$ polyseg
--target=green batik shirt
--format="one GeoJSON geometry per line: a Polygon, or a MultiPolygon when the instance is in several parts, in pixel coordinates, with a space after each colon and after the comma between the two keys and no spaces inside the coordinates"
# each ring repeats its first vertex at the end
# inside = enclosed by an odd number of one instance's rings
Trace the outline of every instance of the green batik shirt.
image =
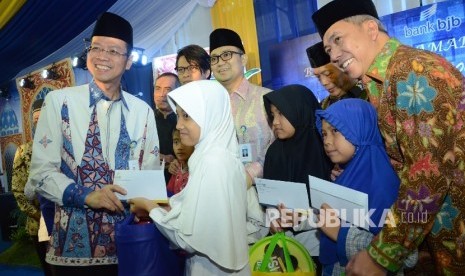
{"type": "Polygon", "coordinates": [[[32,153],[32,141],[22,145],[17,149],[15,156],[13,165],[12,184],[12,191],[17,203],[18,207],[27,215],[26,226],[26,231],[32,236],[37,236],[38,234],[39,223],[38,219],[40,218],[40,209],[39,204],[37,200],[33,203],[26,197],[24,193],[24,189],[28,179],[29,172],[32,153]]]}
{"type": "Polygon", "coordinates": [[[389,221],[367,249],[372,258],[381,265],[391,271],[398,271],[402,266],[405,259],[427,236],[433,257],[437,265],[437,274],[457,274],[465,271],[465,130],[465,96],[463,75],[450,63],[442,57],[434,53],[402,45],[395,39],[390,39],[376,58],[363,79],[370,101],[377,109],[379,125],[391,161],[401,180],[398,199],[391,208],[391,216],[387,216],[389,221]]]}

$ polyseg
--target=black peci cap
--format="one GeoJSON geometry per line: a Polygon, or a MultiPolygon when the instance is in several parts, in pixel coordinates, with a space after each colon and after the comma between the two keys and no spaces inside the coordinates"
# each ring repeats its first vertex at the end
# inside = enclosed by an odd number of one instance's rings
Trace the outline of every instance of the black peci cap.
{"type": "Polygon", "coordinates": [[[370,15],[378,19],[379,19],[375,6],[371,0],[333,0],[318,10],[312,15],[312,19],[322,39],[326,32],[332,25],[338,21],[352,16],[361,15],[370,15]]]}
{"type": "Polygon", "coordinates": [[[307,55],[310,62],[311,67],[313,68],[320,67],[329,63],[330,62],[330,58],[328,54],[324,51],[324,47],[322,42],[319,42],[315,44],[306,49],[307,55]]]}
{"type": "Polygon", "coordinates": [[[215,29],[210,35],[210,53],[215,49],[224,46],[234,46],[245,52],[240,36],[234,31],[229,29],[221,28],[217,29],[215,29]]]}
{"type": "Polygon", "coordinates": [[[117,38],[123,40],[128,44],[131,49],[133,46],[133,29],[130,23],[125,19],[115,14],[108,12],[104,12],[98,19],[96,23],[93,31],[92,36],[103,36],[117,38]]]}

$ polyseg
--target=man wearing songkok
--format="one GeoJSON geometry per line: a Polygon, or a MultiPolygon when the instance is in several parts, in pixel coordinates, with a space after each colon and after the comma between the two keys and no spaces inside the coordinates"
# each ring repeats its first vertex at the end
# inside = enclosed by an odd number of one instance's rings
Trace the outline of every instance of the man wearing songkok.
{"type": "Polygon", "coordinates": [[[465,269],[465,197],[463,190],[465,183],[465,129],[463,125],[465,118],[465,95],[462,75],[452,64],[437,54],[403,45],[395,37],[391,39],[378,19],[377,12],[371,0],[344,1],[334,0],[315,12],[312,17],[323,40],[324,46],[332,61],[351,77],[360,79],[368,92],[369,101],[377,108],[380,129],[391,161],[401,180],[398,198],[391,208],[393,216],[367,248],[352,259],[347,266],[347,274],[385,274],[386,270],[394,272],[400,269],[404,260],[426,237],[439,275],[461,274],[465,269]]]}
{"type": "Polygon", "coordinates": [[[124,218],[125,208],[120,200],[116,197],[116,193],[125,194],[125,190],[113,182],[115,170],[128,170],[154,169],[159,167],[159,143],[153,111],[145,102],[121,89],[121,77],[132,65],[133,30],[129,22],[116,14],[105,12],[97,21],[93,31],[87,58],[87,66],[94,79],[88,84],[50,92],[46,97],[34,139],[30,183],[35,192],[54,202],[56,207],[54,223],[46,259],[51,265],[56,275],[117,275],[117,261],[114,226],[124,218]]]}
{"type": "Polygon", "coordinates": [[[340,68],[338,68],[335,64],[331,63],[329,57],[324,50],[323,42],[319,42],[309,47],[306,50],[310,63],[313,68],[313,72],[318,78],[320,82],[330,94],[321,102],[321,107],[325,109],[334,103],[342,99],[349,98],[359,98],[366,99],[367,95],[357,84],[357,80],[349,78],[340,68]]]}
{"type": "Polygon", "coordinates": [[[274,139],[273,134],[267,122],[263,101],[263,95],[271,90],[250,83],[244,76],[244,71],[248,58],[240,37],[235,31],[228,29],[221,28],[213,31],[210,35],[210,55],[211,69],[215,79],[221,83],[227,90],[230,97],[232,113],[239,144],[241,160],[245,166],[248,186],[247,199],[248,204],[247,211],[247,219],[248,241],[250,245],[267,234],[268,230],[265,226],[264,213],[258,202],[258,198],[255,188],[251,187],[255,177],[262,177],[265,154],[268,147],[274,139]],[[242,149],[249,153],[243,156],[242,149]]]}

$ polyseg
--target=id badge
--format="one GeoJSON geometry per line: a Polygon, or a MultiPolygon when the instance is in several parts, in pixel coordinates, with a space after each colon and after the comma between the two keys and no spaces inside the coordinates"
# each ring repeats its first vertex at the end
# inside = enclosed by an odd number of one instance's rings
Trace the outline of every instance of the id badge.
{"type": "Polygon", "coordinates": [[[129,166],[129,170],[139,170],[139,165],[138,160],[129,160],[128,164],[129,166]]]}
{"type": "Polygon", "coordinates": [[[242,163],[248,163],[252,162],[253,159],[252,152],[251,144],[250,143],[247,143],[243,144],[239,144],[239,156],[242,163]]]}

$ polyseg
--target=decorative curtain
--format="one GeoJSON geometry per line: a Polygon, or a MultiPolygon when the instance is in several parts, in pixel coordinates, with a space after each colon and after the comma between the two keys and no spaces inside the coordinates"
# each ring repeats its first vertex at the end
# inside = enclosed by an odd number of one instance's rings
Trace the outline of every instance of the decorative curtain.
{"type": "MultiPolygon", "coordinates": [[[[255,21],[254,4],[252,0],[237,0],[233,1],[229,0],[217,0],[211,11],[213,29],[220,28],[228,28],[237,32],[240,36],[244,45],[244,47],[248,56],[248,64],[246,69],[260,68],[260,56],[257,38],[257,30],[255,21]]],[[[261,86],[262,83],[262,79],[260,74],[257,74],[250,78],[251,82],[261,86]]]]}
{"type": "Polygon", "coordinates": [[[10,20],[20,9],[24,4],[27,0],[12,0],[8,1],[0,1],[0,31],[10,20]]]}
{"type": "Polygon", "coordinates": [[[16,79],[17,87],[20,96],[23,124],[23,135],[26,142],[32,140],[32,121],[31,106],[36,99],[44,98],[49,91],[60,89],[66,87],[70,87],[75,85],[75,80],[71,60],[72,59],[68,58],[58,62],[53,65],[34,72],[29,75],[21,77],[16,79]],[[41,73],[43,69],[50,69],[52,66],[59,77],[55,80],[42,78],[41,73]],[[34,84],[34,88],[30,89],[22,87],[18,84],[23,77],[28,77],[34,84]]]}

